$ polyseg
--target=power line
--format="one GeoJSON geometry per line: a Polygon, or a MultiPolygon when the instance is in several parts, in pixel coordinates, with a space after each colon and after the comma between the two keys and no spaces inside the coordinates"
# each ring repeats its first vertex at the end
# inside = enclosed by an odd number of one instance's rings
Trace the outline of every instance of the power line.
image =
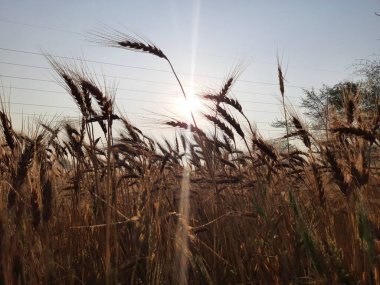
{"type": "MultiPolygon", "coordinates": [[[[136,78],[127,77],[123,76],[119,76],[102,74],[98,74],[94,73],[94,75],[99,76],[103,76],[113,78],[124,79],[134,81],[138,81],[152,83],[158,84],[169,85],[178,86],[178,84],[173,82],[164,82],[149,80],[142,79],[136,78]]],[[[0,64],[4,64],[9,65],[26,67],[31,68],[41,69],[50,70],[55,70],[52,68],[39,66],[23,64],[15,63],[0,61],[0,64]]]]}
{"type": "MultiPolygon", "coordinates": [[[[57,114],[46,114],[48,113],[42,114],[31,113],[17,112],[9,112],[9,114],[14,115],[18,115],[30,117],[46,117],[61,118],[67,120],[67,119],[71,119],[71,121],[74,121],[80,119],[80,116],[69,116],[65,115],[65,116],[57,114]]],[[[284,132],[284,130],[282,129],[273,128],[273,129],[260,128],[258,131],[281,132],[284,132]]],[[[163,124],[162,126],[168,130],[177,130],[175,129],[177,128],[167,127],[163,124]]],[[[148,129],[150,128],[143,128],[147,131],[152,130],[156,130],[156,128],[152,129],[154,128],[148,129]]],[[[268,123],[266,122],[254,122],[257,123],[268,123]]],[[[12,104],[14,103],[9,103],[12,104]]]]}
{"type": "MultiPolygon", "coordinates": [[[[116,88],[119,90],[135,92],[144,93],[149,93],[166,95],[179,96],[183,96],[179,93],[175,93],[161,92],[146,90],[133,89],[123,88],[116,88]]],[[[27,80],[44,82],[55,83],[57,84],[57,81],[53,80],[45,79],[34,78],[28,77],[16,76],[0,74],[0,77],[12,78],[14,79],[27,80]]],[[[278,97],[281,95],[275,95],[268,93],[253,92],[236,90],[238,91],[234,91],[231,93],[241,93],[255,95],[265,95],[274,97],[278,97]]],[[[289,95],[288,98],[300,98],[297,96],[293,96],[289,95]]],[[[238,101],[247,102],[251,102],[248,100],[240,100],[238,101]]],[[[140,80],[138,79],[134,79],[130,78],[130,80],[140,80]]],[[[146,80],[142,80],[140,81],[144,81],[146,80]]],[[[272,103],[268,103],[266,104],[270,104],[272,103]]]]}
{"type": "MultiPolygon", "coordinates": [[[[26,23],[4,19],[0,19],[0,22],[4,22],[4,23],[20,25],[35,28],[44,29],[62,32],[80,35],[83,36],[83,35],[84,34],[73,31],[64,29],[56,28],[45,26],[26,23]]],[[[217,55],[212,53],[206,52],[196,52],[196,54],[201,54],[208,55],[216,57],[233,59],[237,59],[236,58],[229,56],[221,55],[217,55]]],[[[268,64],[272,64],[275,62],[256,61],[255,59],[255,62],[268,64]]],[[[178,51],[176,52],[189,53],[191,52],[182,51],[178,51]]]]}
{"type": "MultiPolygon", "coordinates": [[[[28,88],[18,87],[8,86],[0,85],[1,88],[6,88],[19,90],[32,91],[43,92],[61,94],[69,94],[67,93],[68,92],[51,90],[41,89],[28,88]]],[[[143,102],[165,104],[175,104],[175,105],[177,104],[173,102],[161,101],[157,101],[140,99],[128,98],[116,98],[119,100],[135,101],[139,102],[143,102]]]]}
{"type": "MultiPolygon", "coordinates": [[[[75,107],[64,106],[52,105],[39,104],[27,103],[13,102],[7,101],[9,102],[4,101],[0,101],[0,104],[12,105],[29,106],[39,107],[52,108],[65,109],[69,109],[76,110],[79,115],[80,113],[80,111],[75,107]]],[[[129,112],[128,113],[128,114],[137,115],[146,115],[145,113],[129,112]]]]}
{"type": "Polygon", "coordinates": [[[31,113],[15,112],[9,112],[9,114],[14,115],[21,115],[30,117],[34,117],[38,116],[41,117],[45,116],[50,117],[61,117],[66,119],[67,118],[76,119],[80,117],[70,116],[66,116],[55,114],[39,114],[31,113]]]}
{"type": "MultiPolygon", "coordinates": [[[[51,55],[51,56],[64,59],[77,60],[94,63],[121,67],[128,68],[138,69],[151,71],[167,73],[173,73],[169,70],[157,69],[128,65],[119,64],[93,60],[81,59],[71,57],[55,55],[51,55]]],[[[19,53],[38,55],[42,56],[46,56],[46,54],[36,52],[21,50],[12,49],[0,47],[0,50],[19,53]]],[[[242,82],[254,84],[269,85],[274,86],[278,86],[277,83],[258,81],[245,80],[241,79],[237,79],[238,82],[242,82]]],[[[226,78],[213,76],[197,74],[192,74],[188,73],[178,72],[178,74],[199,77],[209,78],[222,80],[226,78]]],[[[285,85],[286,87],[304,89],[307,87],[295,85],[285,85]]]]}
{"type": "MultiPolygon", "coordinates": [[[[25,117],[34,117],[32,118],[39,117],[50,117],[55,118],[59,117],[67,121],[76,121],[81,118],[80,117],[70,116],[64,116],[56,114],[35,114],[31,113],[15,112],[9,112],[9,114],[14,115],[19,115],[25,117]]],[[[261,128],[257,130],[259,131],[276,132],[284,132],[284,130],[274,129],[267,129],[261,128]]],[[[169,128],[164,128],[160,130],[163,131],[175,131],[179,129],[173,127],[171,128],[167,127],[169,128]]],[[[153,131],[157,130],[157,128],[144,128],[145,131],[153,131]]],[[[282,136],[278,138],[269,139],[271,140],[275,140],[282,139],[282,136]]]]}
{"type": "MultiPolygon", "coordinates": [[[[11,24],[21,25],[35,28],[44,29],[62,32],[74,34],[83,36],[83,34],[78,32],[68,30],[59,28],[55,28],[51,27],[26,23],[4,19],[0,19],[0,22],[3,22],[11,24]]],[[[315,68],[296,65],[291,65],[289,66],[301,69],[316,71],[319,71],[344,74],[343,73],[345,72],[340,71],[325,69],[315,68]]],[[[201,52],[197,51],[199,52],[195,52],[195,54],[201,54],[222,58],[235,59],[237,58],[229,56],[223,55],[219,55],[207,52],[201,52]]],[[[263,61],[250,59],[249,62],[255,62],[261,64],[277,65],[277,63],[275,62],[267,61],[263,61]]],[[[185,51],[181,51],[177,50],[177,52],[186,53],[192,53],[194,52],[185,51]]]]}
{"type": "MultiPolygon", "coordinates": [[[[13,76],[0,74],[0,77],[4,77],[16,79],[27,80],[45,82],[56,83],[57,85],[57,81],[45,79],[32,78],[28,77],[13,76]]],[[[147,93],[159,94],[168,95],[166,94],[173,95],[180,95],[180,93],[175,93],[161,92],[146,90],[131,89],[125,88],[116,88],[119,90],[136,92],[147,93]]]]}
{"type": "MultiPolygon", "coordinates": [[[[12,105],[18,105],[33,106],[46,107],[61,108],[76,109],[77,111],[77,108],[68,107],[64,106],[44,105],[40,104],[32,104],[22,103],[4,102],[0,102],[1,103],[12,105]]],[[[9,112],[10,114],[23,115],[33,116],[37,116],[39,114],[33,113],[13,112],[9,112]]],[[[254,123],[259,124],[270,124],[273,122],[266,121],[262,122],[258,121],[254,121],[254,123]]],[[[135,115],[146,115],[148,114],[132,112],[128,112],[127,116],[128,115],[130,114],[135,115]]],[[[79,110],[78,112],[78,116],[63,116],[61,117],[77,118],[81,117],[79,110]]],[[[55,117],[55,116],[59,117],[59,115],[58,114],[52,115],[54,114],[43,114],[43,116],[47,115],[48,116],[55,117]]],[[[236,120],[240,123],[246,123],[246,121],[236,120]]],[[[207,121],[206,119],[202,118],[203,120],[207,121]]]]}
{"type": "MultiPolygon", "coordinates": [[[[286,130],[271,129],[261,128],[257,130],[258,132],[262,131],[275,132],[283,132],[286,130]]],[[[164,126],[161,126],[163,127],[159,129],[162,130],[169,130],[167,131],[174,130],[183,131],[183,129],[179,129],[174,127],[166,126],[168,127],[164,126]]],[[[147,127],[149,128],[144,128],[144,130],[148,130],[151,131],[157,130],[157,128],[151,127],[147,127]]],[[[281,136],[280,138],[282,138],[281,136]]],[[[284,134],[285,136],[285,133],[284,134]]]]}
{"type": "Polygon", "coordinates": [[[52,108],[67,109],[78,110],[78,109],[74,107],[64,106],[50,105],[40,104],[26,103],[14,102],[10,102],[0,101],[1,104],[17,105],[26,106],[43,107],[52,108]]]}
{"type": "Polygon", "coordinates": [[[52,80],[44,79],[40,79],[27,77],[15,76],[0,74],[0,77],[12,78],[14,79],[29,80],[33,81],[48,82],[57,83],[56,81],[52,80]]]}
{"type": "MultiPolygon", "coordinates": [[[[68,94],[67,92],[61,91],[50,90],[42,89],[27,88],[19,87],[8,86],[0,85],[1,88],[6,88],[19,90],[32,91],[43,92],[61,94],[68,94]]],[[[144,102],[148,103],[161,104],[178,105],[174,102],[164,101],[160,100],[160,101],[129,98],[122,98],[118,97],[117,100],[128,101],[144,102]]],[[[245,100],[245,101],[242,100],[242,102],[248,102],[259,104],[281,106],[281,104],[277,103],[271,103],[256,101],[245,100]]],[[[245,111],[249,111],[263,113],[269,113],[278,114],[278,112],[268,111],[259,110],[245,109],[245,111]]],[[[180,98],[182,97],[177,97],[180,98]]]]}
{"type": "MultiPolygon", "coordinates": [[[[115,66],[122,67],[137,69],[147,70],[152,71],[167,73],[171,73],[172,72],[168,70],[158,69],[149,68],[136,66],[126,65],[114,63],[105,62],[101,61],[90,60],[77,58],[72,57],[55,55],[49,54],[51,56],[58,58],[74,60],[78,60],[86,62],[96,63],[99,64],[115,66]]],[[[46,54],[42,53],[29,51],[12,49],[0,47],[0,50],[18,53],[29,54],[35,55],[46,56],[46,54]]]]}
{"type": "MultiPolygon", "coordinates": [[[[69,94],[67,92],[61,91],[50,90],[42,89],[26,88],[22,87],[6,86],[2,85],[4,86],[0,86],[1,87],[6,88],[19,90],[34,91],[52,93],[65,94],[69,94]]],[[[170,104],[174,104],[176,103],[165,101],[160,100],[162,101],[147,100],[130,98],[117,98],[120,100],[125,100],[142,102],[161,103],[170,104]]],[[[126,89],[121,89],[121,88],[118,90],[125,90],[133,92],[144,93],[163,94],[167,94],[165,93],[157,93],[153,91],[144,90],[126,89]]],[[[182,97],[177,97],[180,98],[182,97]]]]}
{"type": "MultiPolygon", "coordinates": [[[[39,116],[59,117],[70,118],[76,118],[74,119],[80,118],[80,112],[78,112],[78,116],[69,116],[65,115],[65,116],[57,114],[38,114],[34,113],[14,112],[9,112],[10,114],[15,115],[34,116],[32,117],[39,116]]],[[[47,105],[39,104],[18,103],[16,102],[14,103],[10,102],[0,102],[5,104],[14,105],[37,106],[42,107],[66,108],[71,109],[75,109],[77,108],[62,106],[47,105]]],[[[261,128],[258,130],[277,131],[284,131],[282,130],[278,130],[277,128],[269,129],[265,129],[261,128]]],[[[259,124],[269,124],[272,122],[265,122],[253,121],[254,123],[259,124]]],[[[128,112],[128,114],[146,115],[147,114],[140,113],[128,112]]],[[[237,122],[245,123],[245,121],[238,120],[240,121],[237,122]]]]}
{"type": "MultiPolygon", "coordinates": [[[[70,119],[73,121],[74,121],[80,118],[80,116],[76,117],[77,116],[66,116],[55,114],[37,114],[33,113],[15,112],[9,112],[9,114],[14,115],[19,115],[31,117],[46,117],[44,116],[51,117],[60,117],[65,119],[70,119]]],[[[260,131],[279,132],[283,132],[286,131],[282,128],[280,129],[276,128],[270,129],[261,128],[257,130],[260,131]]],[[[165,129],[172,130],[170,129],[175,130],[177,129],[174,127],[169,127],[169,126],[165,129]]],[[[150,130],[155,130],[157,129],[155,128],[151,128],[150,130]]],[[[265,123],[263,122],[254,122],[257,123],[265,123]]],[[[316,130],[324,130],[322,129],[313,129],[316,130]]],[[[149,130],[149,129],[150,128],[146,128],[146,130],[149,130]]],[[[166,127],[164,124],[163,127],[166,127]]]]}
{"type": "MultiPolygon", "coordinates": [[[[39,104],[28,103],[12,102],[1,102],[0,100],[0,103],[12,105],[31,106],[39,107],[54,108],[63,109],[61,108],[67,109],[78,110],[78,109],[74,107],[64,106],[51,105],[39,104]]],[[[126,114],[139,115],[148,115],[144,113],[133,112],[129,112],[126,114]]],[[[255,123],[268,124],[272,123],[273,122],[267,121],[254,121],[255,123]]],[[[251,110],[247,109],[246,111],[261,112],[267,112],[265,111],[251,110]]],[[[240,122],[244,123],[245,121],[238,120],[238,122],[240,122]]],[[[276,113],[277,115],[277,112],[270,112],[272,113],[276,113]]],[[[80,113],[79,110],[78,113],[80,113]]]]}
{"type": "MultiPolygon", "coordinates": [[[[94,75],[99,76],[103,76],[112,78],[127,79],[125,80],[138,81],[152,83],[165,85],[169,85],[178,86],[178,83],[174,83],[158,81],[136,78],[121,76],[110,75],[104,74],[98,74],[94,73],[94,75]]],[[[31,68],[43,69],[48,70],[55,70],[52,68],[39,66],[23,64],[15,63],[0,61],[0,64],[4,64],[9,65],[26,67],[31,68]]],[[[243,93],[255,95],[273,95],[270,93],[253,92],[237,90],[233,92],[236,93],[243,93]]],[[[286,97],[291,97],[298,98],[297,96],[288,96],[286,97]]],[[[183,86],[188,87],[191,85],[187,85],[183,84],[183,86]]],[[[22,77],[24,78],[19,78],[22,79],[28,79],[30,78],[22,77]]],[[[33,80],[39,80],[37,79],[30,79],[33,80]]]]}
{"type": "MultiPolygon", "coordinates": [[[[1,104],[14,105],[28,106],[43,107],[49,108],[68,109],[76,110],[78,113],[78,114],[80,113],[78,109],[79,108],[66,106],[51,105],[39,104],[27,103],[13,102],[7,101],[9,102],[4,101],[0,101],[1,104]]],[[[128,114],[137,115],[148,115],[144,113],[133,112],[128,112],[128,114]]],[[[255,121],[255,123],[263,123],[267,124],[272,122],[266,121],[255,121]]],[[[238,119],[238,122],[246,122],[244,121],[239,121],[238,119]]]]}
{"type": "MultiPolygon", "coordinates": [[[[2,103],[14,105],[31,106],[39,107],[56,108],[63,109],[61,108],[68,109],[77,110],[79,113],[78,108],[66,106],[51,105],[39,104],[29,103],[11,102],[0,101],[0,103],[2,103]]],[[[127,112],[129,113],[127,114],[145,114],[143,113],[127,112]]],[[[146,102],[151,102],[149,101],[143,101],[146,102]]]]}
{"type": "Polygon", "coordinates": [[[63,29],[50,27],[38,25],[26,23],[18,22],[4,19],[0,19],[0,22],[4,22],[5,23],[21,25],[35,28],[44,29],[50,30],[57,31],[74,34],[80,35],[84,35],[83,34],[73,31],[71,31],[63,29]]]}
{"type": "MultiPolygon", "coordinates": [[[[4,23],[20,25],[35,28],[44,29],[62,32],[80,35],[83,36],[83,35],[84,34],[73,31],[64,29],[56,28],[45,26],[26,23],[4,19],[0,19],[0,22],[4,22],[4,23]]],[[[229,56],[223,55],[219,55],[207,52],[201,52],[197,51],[196,54],[200,54],[212,56],[222,58],[235,59],[237,58],[229,56]]],[[[276,64],[275,62],[263,61],[254,60],[250,60],[250,62],[255,62],[263,64],[276,64]]],[[[175,50],[176,52],[187,53],[192,53],[194,52],[185,51],[175,50]]]]}
{"type": "Polygon", "coordinates": [[[53,70],[52,68],[48,67],[39,66],[33,65],[29,65],[17,63],[8,62],[0,61],[1,64],[5,64],[9,65],[18,66],[27,67],[40,69],[53,70]]]}

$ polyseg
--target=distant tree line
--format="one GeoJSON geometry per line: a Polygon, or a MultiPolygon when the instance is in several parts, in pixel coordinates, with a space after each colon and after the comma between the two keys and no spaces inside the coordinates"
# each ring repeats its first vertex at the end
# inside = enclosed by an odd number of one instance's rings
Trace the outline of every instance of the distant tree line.
{"type": "MultiPolygon", "coordinates": [[[[309,120],[309,126],[318,134],[323,134],[324,130],[328,129],[334,118],[336,120],[345,114],[344,109],[355,107],[348,104],[355,104],[355,106],[360,106],[360,109],[365,111],[369,116],[379,108],[380,86],[380,59],[362,61],[356,65],[356,72],[358,79],[354,81],[346,81],[340,82],[332,86],[325,85],[321,88],[317,90],[313,89],[310,90],[304,89],[304,96],[301,100],[301,105],[304,109],[303,113],[309,120]]],[[[285,120],[279,120],[271,124],[274,127],[285,127],[285,120]]]]}

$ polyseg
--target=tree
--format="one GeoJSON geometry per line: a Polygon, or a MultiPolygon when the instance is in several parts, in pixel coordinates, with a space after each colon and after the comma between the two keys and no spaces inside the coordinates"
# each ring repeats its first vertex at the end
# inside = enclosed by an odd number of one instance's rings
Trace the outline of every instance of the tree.
{"type": "Polygon", "coordinates": [[[367,95],[366,99],[363,101],[367,103],[367,109],[377,105],[380,97],[380,59],[376,59],[374,60],[367,60],[359,62],[356,66],[357,70],[357,73],[363,77],[362,82],[363,88],[365,91],[365,95],[367,95]]]}
{"type": "MultiPolygon", "coordinates": [[[[332,119],[337,119],[350,120],[350,118],[343,118],[349,114],[348,109],[359,109],[368,114],[374,113],[379,108],[380,88],[380,59],[374,60],[367,60],[361,61],[355,65],[357,77],[359,78],[355,81],[347,81],[338,83],[332,86],[325,85],[319,90],[312,89],[310,90],[304,89],[304,96],[301,100],[301,105],[304,109],[304,114],[310,119],[309,124],[316,134],[325,134],[327,139],[328,133],[328,129],[331,127],[332,119]]],[[[286,125],[285,120],[277,120],[272,123],[272,127],[279,128],[285,128],[286,125]]],[[[291,133],[296,131],[289,122],[291,133]]]]}
{"type": "Polygon", "coordinates": [[[305,96],[302,100],[301,105],[305,110],[304,114],[312,120],[312,124],[313,128],[318,129],[328,128],[329,119],[329,115],[332,110],[334,110],[341,114],[344,107],[344,93],[347,96],[354,96],[357,94],[359,87],[357,83],[351,82],[342,82],[344,83],[339,83],[331,87],[325,85],[317,91],[313,90],[304,90],[305,96]]]}
{"type": "Polygon", "coordinates": [[[344,108],[354,108],[348,104],[359,104],[361,110],[368,112],[375,111],[377,108],[380,95],[380,60],[372,60],[370,61],[364,61],[356,65],[356,72],[360,79],[355,82],[348,81],[339,83],[331,87],[325,85],[317,91],[313,90],[304,90],[305,96],[302,100],[301,105],[305,110],[304,114],[310,118],[314,129],[328,129],[332,113],[339,117],[345,115],[344,108]]]}

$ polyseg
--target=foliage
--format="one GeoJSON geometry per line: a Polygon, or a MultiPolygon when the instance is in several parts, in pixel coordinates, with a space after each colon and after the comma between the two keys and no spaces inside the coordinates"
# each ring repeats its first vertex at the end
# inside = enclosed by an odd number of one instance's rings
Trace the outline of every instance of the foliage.
{"type": "Polygon", "coordinates": [[[301,106],[306,109],[305,110],[304,114],[310,118],[314,128],[324,129],[328,128],[329,122],[332,113],[339,114],[343,114],[344,103],[348,98],[344,97],[352,95],[351,100],[358,100],[357,104],[360,104],[362,109],[366,111],[374,111],[377,107],[380,91],[380,60],[364,61],[357,65],[356,72],[360,77],[360,80],[356,82],[352,82],[348,81],[339,83],[331,87],[325,85],[317,91],[313,89],[311,90],[304,90],[305,97],[302,100],[301,106]],[[357,96],[359,92],[361,96],[357,96]]]}

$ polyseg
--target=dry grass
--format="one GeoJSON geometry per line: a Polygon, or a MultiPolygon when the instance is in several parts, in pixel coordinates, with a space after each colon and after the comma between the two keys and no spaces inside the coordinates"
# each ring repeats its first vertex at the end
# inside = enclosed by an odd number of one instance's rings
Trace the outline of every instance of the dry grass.
{"type": "MultiPolygon", "coordinates": [[[[203,96],[214,103],[206,117],[215,128],[213,134],[192,124],[174,119],[163,123],[188,133],[179,135],[173,142],[166,140],[161,144],[148,137],[121,114],[116,114],[111,96],[96,85],[94,80],[49,58],[82,113],[82,119],[78,126],[64,122],[56,126],[42,124],[33,135],[22,134],[13,129],[11,120],[3,109],[0,113],[1,124],[0,173],[0,284],[177,284],[180,277],[176,262],[176,251],[182,246],[176,242],[177,225],[183,218],[179,213],[181,181],[185,164],[190,166],[189,220],[185,230],[189,238],[189,245],[185,255],[188,265],[187,284],[380,284],[380,221],[378,215],[380,208],[379,189],[379,128],[380,108],[370,116],[364,114],[356,99],[345,102],[343,115],[331,112],[328,140],[315,139],[296,115],[289,113],[296,132],[286,134],[285,139],[299,139],[303,142],[284,152],[267,142],[247,124],[247,128],[227,110],[227,105],[246,120],[242,104],[228,96],[236,75],[229,78],[218,93],[203,96]],[[94,133],[93,123],[98,123],[103,131],[100,139],[94,133]],[[245,148],[240,150],[234,142],[238,136],[245,140],[245,148]],[[117,134],[114,129],[117,120],[123,126],[117,134]]],[[[168,60],[157,47],[117,34],[117,38],[103,36],[112,45],[147,52],[168,60]]],[[[284,98],[284,78],[279,66],[279,80],[281,93],[284,98]]],[[[357,92],[346,98],[358,98],[361,92],[357,92]]]]}

